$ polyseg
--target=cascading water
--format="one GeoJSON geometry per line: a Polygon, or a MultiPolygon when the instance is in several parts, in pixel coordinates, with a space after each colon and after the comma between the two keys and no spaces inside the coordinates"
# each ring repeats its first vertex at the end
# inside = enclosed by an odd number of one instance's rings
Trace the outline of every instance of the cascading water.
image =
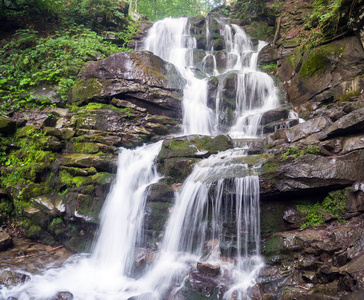
{"type": "MultiPolygon", "coordinates": [[[[138,299],[174,299],[184,287],[183,282],[198,261],[219,266],[226,279],[227,291],[221,289],[224,299],[247,299],[247,289],[254,284],[257,273],[263,264],[259,247],[259,180],[254,171],[238,160],[246,154],[241,150],[230,150],[210,157],[197,164],[185,182],[181,191],[176,193],[176,202],[166,227],[164,237],[160,245],[158,257],[146,273],[136,280],[132,275],[135,247],[142,242],[142,233],[146,190],[149,185],[160,180],[154,161],[161,147],[161,142],[132,150],[123,149],[119,157],[117,179],[107,199],[101,215],[100,233],[91,257],[76,256],[61,269],[49,269],[44,274],[33,276],[31,281],[22,286],[0,290],[0,295],[5,299],[16,296],[19,300],[51,298],[57,291],[70,291],[76,299],[138,299]],[[235,226],[234,234],[228,230],[235,226]],[[241,176],[243,169],[246,175],[241,176]]],[[[210,45],[210,32],[206,31],[207,51],[204,60],[212,58],[213,64],[211,75],[218,76],[219,82],[214,112],[208,105],[208,79],[197,79],[192,55],[197,42],[189,33],[189,26],[187,18],[161,20],[153,25],[145,42],[145,49],[175,64],[187,81],[183,98],[183,133],[213,135],[220,131],[223,97],[223,81],[231,74],[236,74],[236,93],[233,126],[228,130],[232,136],[257,136],[261,113],[276,106],[278,101],[276,90],[272,80],[268,75],[257,71],[257,54],[263,43],[256,48],[241,28],[235,25],[223,25],[221,30],[227,49],[227,61],[224,69],[218,71],[213,49],[210,45]]]]}
{"type": "Polygon", "coordinates": [[[183,77],[188,81],[184,90],[183,103],[183,134],[198,134],[211,135],[213,128],[213,111],[207,107],[207,79],[199,79],[194,76],[193,67],[193,49],[196,48],[196,41],[189,33],[189,26],[187,18],[182,18],[176,19],[168,18],[156,23],[151,29],[145,42],[145,49],[176,65],[183,77]]]}
{"type": "Polygon", "coordinates": [[[162,142],[141,147],[134,150],[122,149],[118,159],[118,169],[116,181],[107,198],[101,214],[101,224],[99,237],[95,245],[93,253],[90,257],[74,256],[62,269],[50,269],[41,275],[35,275],[27,284],[8,290],[0,290],[0,300],[15,296],[20,300],[35,299],[49,299],[59,291],[69,291],[74,295],[74,299],[126,299],[131,296],[137,287],[133,286],[134,280],[129,277],[134,260],[134,252],[136,245],[140,241],[147,187],[151,184],[156,182],[160,179],[154,161],[160,150],[162,142]]]}

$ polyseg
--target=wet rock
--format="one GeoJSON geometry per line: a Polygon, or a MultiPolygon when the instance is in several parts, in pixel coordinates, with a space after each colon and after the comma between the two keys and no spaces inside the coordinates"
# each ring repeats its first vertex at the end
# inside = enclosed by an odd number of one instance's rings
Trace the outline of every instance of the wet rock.
{"type": "Polygon", "coordinates": [[[266,112],[262,115],[261,122],[262,125],[266,125],[266,124],[279,121],[283,121],[283,119],[287,119],[288,118],[289,110],[281,108],[277,108],[266,112]]]}
{"type": "Polygon", "coordinates": [[[335,158],[312,155],[306,155],[276,169],[274,172],[262,173],[260,177],[261,189],[261,194],[271,193],[275,191],[284,192],[288,192],[310,190],[322,187],[330,187],[334,188],[338,185],[343,186],[347,186],[352,184],[359,180],[363,180],[363,175],[361,171],[364,167],[364,162],[361,150],[347,155],[335,158]]]}
{"type": "Polygon", "coordinates": [[[162,202],[173,203],[174,199],[174,191],[168,184],[161,182],[153,184],[149,187],[147,195],[147,202],[162,202]]]}
{"type": "Polygon", "coordinates": [[[69,292],[58,292],[55,296],[50,299],[51,300],[70,300],[74,299],[73,294],[69,292]]]}
{"type": "Polygon", "coordinates": [[[208,276],[215,277],[220,274],[220,266],[218,265],[214,265],[207,263],[202,262],[198,262],[197,265],[197,269],[202,273],[208,276]]]}
{"type": "Polygon", "coordinates": [[[0,251],[4,251],[12,247],[13,247],[13,241],[9,234],[7,234],[4,230],[0,228],[0,251]]]}
{"type": "Polygon", "coordinates": [[[95,167],[97,170],[111,172],[115,172],[117,167],[115,161],[110,157],[91,154],[66,154],[64,155],[63,156],[63,160],[61,164],[65,166],[72,167],[86,168],[95,167]]]}
{"type": "Polygon", "coordinates": [[[295,142],[302,139],[307,137],[315,133],[321,132],[332,124],[331,120],[328,118],[322,117],[318,117],[297,125],[290,129],[286,130],[286,135],[288,142],[295,142]]]}
{"type": "Polygon", "coordinates": [[[279,121],[270,123],[265,125],[263,129],[263,134],[272,133],[282,129],[287,129],[295,126],[299,124],[299,120],[297,119],[288,119],[290,120],[279,121]]]}
{"type": "Polygon", "coordinates": [[[364,108],[363,108],[356,110],[341,118],[335,122],[329,127],[325,131],[321,139],[323,140],[328,138],[337,137],[335,136],[354,134],[360,132],[362,132],[364,128],[364,108]]]}
{"type": "Polygon", "coordinates": [[[304,214],[300,212],[297,208],[293,208],[293,207],[285,211],[284,210],[283,220],[291,225],[292,228],[299,228],[302,223],[306,218],[304,214]]]}
{"type": "Polygon", "coordinates": [[[173,64],[163,61],[160,57],[156,56],[150,52],[144,51],[139,52],[122,52],[114,54],[107,58],[99,61],[88,64],[81,74],[82,78],[121,79],[132,80],[139,81],[150,86],[156,86],[168,89],[173,89],[178,90],[183,88],[185,84],[185,80],[181,76],[179,72],[173,64]]]}
{"type": "Polygon", "coordinates": [[[343,144],[342,153],[344,154],[353,151],[353,150],[362,149],[364,148],[364,135],[360,135],[360,136],[346,138],[343,144]]]}
{"type": "Polygon", "coordinates": [[[0,271],[0,284],[2,284],[6,286],[7,287],[11,287],[16,286],[20,284],[22,284],[30,280],[30,276],[25,274],[12,271],[8,270],[2,270],[4,271],[0,271]]]}
{"type": "Polygon", "coordinates": [[[182,293],[185,297],[185,299],[196,299],[197,296],[205,298],[208,297],[212,299],[218,299],[218,295],[223,295],[226,290],[226,288],[223,283],[219,282],[218,277],[207,276],[197,271],[192,271],[187,278],[186,287],[182,293]]]}

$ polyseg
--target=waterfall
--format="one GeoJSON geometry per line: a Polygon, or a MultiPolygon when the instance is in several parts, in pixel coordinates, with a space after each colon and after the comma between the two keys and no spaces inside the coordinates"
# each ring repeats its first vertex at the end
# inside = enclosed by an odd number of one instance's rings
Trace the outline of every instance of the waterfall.
{"type": "Polygon", "coordinates": [[[69,291],[74,295],[74,299],[82,300],[111,299],[126,299],[134,294],[133,291],[139,288],[134,286],[134,279],[129,276],[134,262],[134,254],[135,248],[140,241],[142,233],[145,203],[147,187],[161,179],[156,170],[155,160],[161,148],[162,141],[154,144],[141,147],[134,150],[122,149],[118,158],[118,168],[116,181],[111,190],[106,200],[100,216],[101,220],[100,232],[91,257],[80,256],[76,255],[61,269],[50,268],[44,274],[32,276],[32,280],[25,284],[9,290],[0,290],[0,299],[7,299],[15,295],[19,300],[38,299],[49,299],[59,291],[69,291]]]}
{"type": "MultiPolygon", "coordinates": [[[[119,155],[117,178],[107,198],[100,216],[101,220],[100,231],[91,256],[76,255],[60,269],[50,268],[40,275],[36,275],[26,284],[9,289],[0,290],[2,298],[16,297],[20,300],[51,298],[58,291],[70,291],[76,300],[119,299],[146,299],[150,300],[173,299],[184,286],[191,270],[196,268],[197,262],[219,267],[228,291],[222,290],[224,299],[246,299],[248,288],[255,283],[256,275],[264,264],[260,255],[260,242],[259,179],[254,169],[236,159],[246,155],[242,149],[230,150],[211,156],[195,165],[191,174],[185,181],[181,190],[175,193],[175,204],[165,228],[164,236],[159,246],[159,253],[153,264],[137,280],[132,273],[135,249],[142,244],[146,194],[148,187],[160,179],[155,162],[163,142],[159,142],[132,150],[122,149],[119,155]],[[242,170],[246,173],[243,177],[242,170]]],[[[215,135],[222,131],[234,136],[258,136],[262,113],[277,106],[278,102],[277,92],[272,79],[264,73],[257,71],[257,54],[264,44],[260,42],[256,48],[250,39],[239,26],[225,24],[219,20],[227,51],[227,62],[224,70],[218,72],[214,49],[209,47],[212,34],[206,30],[207,50],[205,60],[213,58],[213,75],[219,77],[215,109],[208,106],[208,78],[196,79],[192,53],[196,47],[196,41],[191,35],[187,18],[172,19],[168,18],[154,24],[145,41],[145,49],[176,65],[187,82],[183,97],[183,134],[215,135]],[[220,123],[224,113],[224,82],[229,75],[236,76],[236,92],[232,124],[224,131],[220,123]]]]}
{"type": "MultiPolygon", "coordinates": [[[[196,67],[193,63],[193,52],[196,47],[196,42],[190,33],[190,26],[187,18],[176,19],[168,18],[156,23],[151,29],[144,43],[145,49],[176,65],[187,82],[183,97],[183,135],[193,134],[214,135],[224,132],[220,123],[223,111],[221,108],[224,83],[226,76],[233,73],[237,73],[235,104],[233,126],[226,131],[234,138],[255,137],[261,132],[260,123],[262,114],[267,111],[276,108],[279,103],[277,92],[273,79],[267,74],[257,70],[257,59],[259,51],[266,45],[261,40],[255,48],[252,41],[239,26],[226,24],[221,20],[216,20],[222,25],[221,34],[224,38],[227,56],[226,68],[219,74],[213,49],[207,51],[202,61],[202,69],[210,75],[216,76],[220,79],[215,106],[215,113],[208,105],[208,91],[207,78],[203,79],[197,78],[193,71],[196,67]],[[206,64],[207,60],[212,60],[213,66],[212,75],[207,71],[206,64]]],[[[209,49],[211,37],[208,18],[206,24],[206,48],[209,49]]]]}
{"type": "Polygon", "coordinates": [[[207,105],[207,79],[199,79],[194,76],[193,55],[193,49],[196,48],[196,41],[189,33],[189,26],[187,18],[182,18],[176,19],[168,18],[156,23],[151,29],[145,41],[144,49],[152,52],[169,62],[175,64],[187,82],[184,92],[183,103],[183,131],[184,135],[193,134],[211,135],[214,127],[214,116],[213,112],[207,105]]]}

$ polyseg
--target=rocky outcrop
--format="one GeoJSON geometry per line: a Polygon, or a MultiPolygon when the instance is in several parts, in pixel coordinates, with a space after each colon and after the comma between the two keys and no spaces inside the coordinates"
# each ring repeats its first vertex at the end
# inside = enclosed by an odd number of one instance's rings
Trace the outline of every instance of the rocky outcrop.
{"type": "Polygon", "coordinates": [[[147,51],[123,53],[117,53],[103,60],[91,63],[84,68],[81,74],[81,79],[73,90],[72,95],[73,102],[79,104],[86,104],[91,101],[95,102],[110,103],[114,97],[114,105],[125,108],[134,105],[141,110],[145,109],[149,112],[153,114],[163,115],[176,118],[181,117],[181,92],[185,84],[185,80],[181,76],[179,72],[173,64],[165,62],[160,58],[147,51]]]}
{"type": "Polygon", "coordinates": [[[202,159],[207,157],[220,151],[224,151],[233,147],[232,140],[227,136],[221,135],[214,138],[203,136],[192,135],[190,136],[168,139],[163,142],[162,148],[158,156],[158,169],[167,179],[173,182],[182,183],[187,176],[191,173],[193,165],[202,159]]]}
{"type": "MultiPolygon", "coordinates": [[[[179,96],[185,83],[174,66],[147,52],[118,53],[107,59],[87,65],[72,93],[73,108],[47,108],[14,113],[11,118],[7,117],[0,120],[1,130],[5,140],[4,149],[6,153],[1,169],[3,190],[0,195],[1,219],[5,222],[16,206],[19,216],[24,218],[23,227],[25,236],[49,244],[62,243],[74,251],[84,250],[91,245],[87,242],[92,240],[99,220],[98,215],[115,176],[117,155],[120,147],[133,147],[179,130],[181,111],[181,102],[179,96]]],[[[162,209],[159,203],[154,203],[154,209],[167,217],[167,211],[162,209]]],[[[161,230],[162,224],[153,230],[161,230]]],[[[156,224],[154,218],[151,224],[156,224]]]]}

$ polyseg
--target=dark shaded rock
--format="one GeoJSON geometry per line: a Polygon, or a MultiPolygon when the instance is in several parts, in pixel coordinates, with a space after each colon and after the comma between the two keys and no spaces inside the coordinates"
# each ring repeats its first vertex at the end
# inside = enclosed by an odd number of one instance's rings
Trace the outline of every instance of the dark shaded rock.
{"type": "Polygon", "coordinates": [[[283,220],[288,223],[295,228],[299,228],[301,223],[306,219],[305,215],[299,211],[295,208],[291,208],[285,211],[284,210],[283,220]]]}
{"type": "Polygon", "coordinates": [[[16,122],[13,120],[7,117],[0,116],[0,134],[9,135],[15,133],[16,129],[16,122]]]}
{"type": "Polygon", "coordinates": [[[149,187],[147,195],[147,202],[162,202],[173,203],[174,199],[174,191],[168,184],[161,182],[153,184],[149,187]]]}
{"type": "Polygon", "coordinates": [[[7,287],[12,287],[17,285],[22,284],[30,280],[30,276],[12,271],[8,270],[2,270],[4,271],[0,271],[0,284],[2,284],[6,286],[7,287]]]}
{"type": "Polygon", "coordinates": [[[89,78],[112,79],[123,79],[136,81],[151,86],[169,89],[179,90],[183,88],[185,84],[185,80],[181,76],[179,72],[173,64],[163,61],[160,57],[153,55],[151,52],[143,51],[141,52],[122,52],[114,54],[103,60],[88,64],[82,72],[81,76],[86,79],[89,78]]]}
{"type": "Polygon", "coordinates": [[[70,300],[74,299],[73,294],[69,292],[58,292],[55,296],[50,299],[51,300],[70,300]]]}
{"type": "Polygon", "coordinates": [[[261,118],[261,123],[262,125],[266,125],[266,124],[279,121],[283,121],[283,120],[288,118],[289,110],[281,108],[277,108],[266,112],[264,113],[263,114],[261,118]]]}
{"type": "Polygon", "coordinates": [[[283,121],[273,122],[268,124],[263,127],[263,134],[266,134],[275,132],[282,129],[287,129],[295,126],[299,124],[299,120],[297,119],[289,119],[283,121]]]}
{"type": "Polygon", "coordinates": [[[197,269],[202,273],[208,276],[215,277],[220,274],[220,266],[202,262],[198,262],[197,265],[197,269]]]}
{"type": "Polygon", "coordinates": [[[12,247],[13,247],[13,241],[9,234],[8,234],[0,228],[0,251],[4,251],[12,247]]]}

